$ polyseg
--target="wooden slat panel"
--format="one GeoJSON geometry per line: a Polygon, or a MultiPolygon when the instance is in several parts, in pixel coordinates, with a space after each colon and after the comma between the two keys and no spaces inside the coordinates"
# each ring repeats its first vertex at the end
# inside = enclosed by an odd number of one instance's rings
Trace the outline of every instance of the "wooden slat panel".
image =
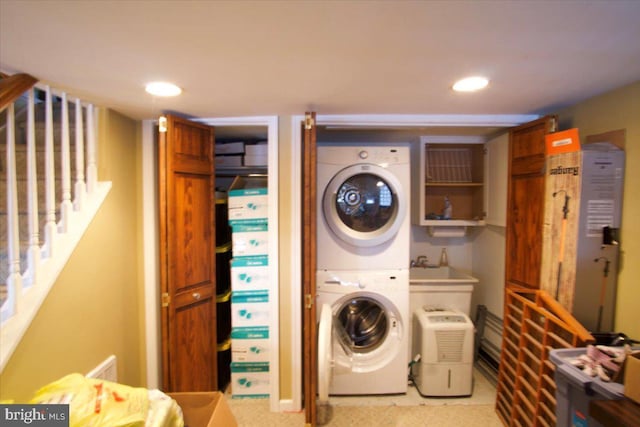
{"type": "MultiPolygon", "coordinates": [[[[507,289],[505,297],[505,318],[503,332],[503,348],[500,365],[497,392],[496,409],[505,425],[555,425],[556,387],[553,377],[555,365],[548,360],[550,351],[556,348],[564,348],[571,346],[567,339],[581,346],[585,344],[580,335],[580,331],[571,327],[576,322],[564,322],[572,316],[566,312],[559,314],[555,311],[558,307],[546,304],[547,298],[539,296],[545,291],[526,291],[521,294],[511,289],[507,289]],[[521,317],[519,324],[517,317],[521,317]]],[[[594,340],[588,335],[587,340],[594,340]]]]}

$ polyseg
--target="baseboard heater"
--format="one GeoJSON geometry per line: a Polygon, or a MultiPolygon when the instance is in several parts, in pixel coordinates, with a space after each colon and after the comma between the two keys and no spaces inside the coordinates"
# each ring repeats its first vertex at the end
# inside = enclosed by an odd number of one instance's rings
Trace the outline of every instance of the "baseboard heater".
{"type": "Polygon", "coordinates": [[[479,305],[477,308],[475,325],[476,329],[474,356],[474,366],[485,375],[493,385],[497,385],[499,362],[501,359],[501,345],[503,325],[503,319],[491,312],[483,305],[479,305]]]}

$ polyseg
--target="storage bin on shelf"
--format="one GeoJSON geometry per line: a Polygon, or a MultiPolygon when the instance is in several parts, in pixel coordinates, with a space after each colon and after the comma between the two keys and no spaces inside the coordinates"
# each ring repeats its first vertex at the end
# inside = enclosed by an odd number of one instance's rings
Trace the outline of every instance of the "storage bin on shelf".
{"type": "Polygon", "coordinates": [[[231,270],[232,250],[231,240],[225,244],[216,247],[216,294],[220,295],[225,293],[231,289],[231,270]]]}
{"type": "Polygon", "coordinates": [[[231,356],[231,349],[232,341],[230,333],[226,338],[217,344],[217,352],[218,374],[218,389],[224,391],[230,382],[231,376],[230,366],[232,357],[231,356]]]}
{"type": "Polygon", "coordinates": [[[216,233],[216,245],[219,247],[228,243],[231,241],[231,228],[228,219],[228,194],[224,191],[216,191],[215,196],[215,205],[216,227],[215,229],[216,233]]]}
{"type": "Polygon", "coordinates": [[[218,345],[230,336],[231,330],[231,288],[223,294],[216,296],[217,324],[217,329],[218,345]]]}

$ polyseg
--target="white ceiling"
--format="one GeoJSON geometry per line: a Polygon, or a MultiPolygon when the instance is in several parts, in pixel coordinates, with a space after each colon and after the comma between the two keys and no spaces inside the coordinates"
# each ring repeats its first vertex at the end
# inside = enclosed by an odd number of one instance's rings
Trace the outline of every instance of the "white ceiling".
{"type": "Polygon", "coordinates": [[[640,79],[640,1],[480,1],[119,1],[29,1],[0,0],[0,68],[7,73],[26,72],[69,93],[117,110],[134,118],[150,118],[168,110],[199,117],[301,114],[308,109],[323,114],[536,114],[550,112],[640,79]],[[491,79],[490,87],[482,93],[456,94],[449,88],[456,78],[482,73],[491,79]],[[153,80],[172,80],[185,90],[182,96],[172,99],[154,98],[144,92],[144,83],[153,80]]]}

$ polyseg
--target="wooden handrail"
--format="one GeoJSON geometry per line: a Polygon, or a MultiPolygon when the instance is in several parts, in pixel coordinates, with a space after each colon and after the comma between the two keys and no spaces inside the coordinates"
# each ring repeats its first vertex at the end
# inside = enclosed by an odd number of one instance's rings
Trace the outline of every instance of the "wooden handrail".
{"type": "Polygon", "coordinates": [[[21,73],[9,76],[3,74],[0,80],[0,110],[2,110],[16,100],[25,92],[33,87],[38,81],[36,78],[28,74],[21,73]]]}

